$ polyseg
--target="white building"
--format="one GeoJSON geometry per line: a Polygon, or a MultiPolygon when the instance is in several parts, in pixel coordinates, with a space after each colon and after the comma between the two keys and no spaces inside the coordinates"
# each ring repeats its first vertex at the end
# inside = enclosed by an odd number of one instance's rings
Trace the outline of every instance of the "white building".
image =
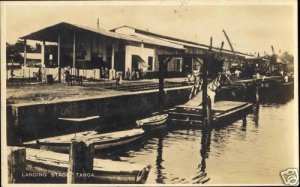
{"type": "MultiPolygon", "coordinates": [[[[42,50],[42,54],[45,54],[45,46],[46,42],[53,42],[57,44],[57,50],[48,52],[48,55],[42,55],[41,63],[50,68],[54,66],[57,70],[57,75],[61,75],[61,68],[68,67],[73,67],[72,73],[87,75],[91,76],[93,74],[93,78],[101,78],[103,75],[102,71],[106,69],[109,70],[109,78],[112,79],[115,77],[115,72],[123,72],[124,76],[127,71],[138,70],[147,71],[147,74],[158,72],[158,54],[193,53],[203,53],[208,50],[209,46],[193,42],[161,35],[126,26],[119,27],[108,31],[101,29],[96,29],[63,22],[37,31],[22,37],[25,41],[30,40],[43,41],[42,50]]],[[[191,57],[186,59],[178,58],[171,61],[167,66],[168,71],[173,72],[173,76],[183,76],[199,66],[199,62],[195,62],[191,57]]],[[[233,57],[227,49],[223,53],[233,59],[233,57]]],[[[26,53],[24,50],[24,64],[27,64],[26,53]]],[[[244,58],[245,54],[241,53],[237,53],[240,58],[244,58]]],[[[214,47],[213,50],[219,50],[214,47]]],[[[61,76],[57,76],[59,80],[61,76]]]]}

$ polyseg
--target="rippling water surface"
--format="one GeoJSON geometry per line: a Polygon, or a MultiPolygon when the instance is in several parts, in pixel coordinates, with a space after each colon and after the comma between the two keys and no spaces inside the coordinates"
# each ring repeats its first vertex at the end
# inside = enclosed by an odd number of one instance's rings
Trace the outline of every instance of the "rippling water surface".
{"type": "Polygon", "coordinates": [[[294,161],[299,158],[293,158],[294,152],[295,135],[294,130],[296,130],[293,113],[294,107],[294,100],[281,104],[260,104],[255,112],[242,119],[224,127],[210,131],[206,131],[197,129],[186,129],[168,130],[165,132],[153,134],[146,138],[139,144],[134,145],[123,151],[103,153],[107,157],[128,162],[146,165],[151,164],[152,168],[148,178],[147,183],[184,184],[197,184],[201,183],[210,184],[268,184],[282,184],[279,172],[288,168],[295,166],[294,161]]]}

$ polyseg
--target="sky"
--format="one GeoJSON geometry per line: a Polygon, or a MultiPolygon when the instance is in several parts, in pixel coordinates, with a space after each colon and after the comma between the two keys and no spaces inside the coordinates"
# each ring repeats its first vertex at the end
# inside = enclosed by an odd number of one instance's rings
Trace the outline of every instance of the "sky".
{"type": "Polygon", "coordinates": [[[264,52],[271,53],[271,45],[273,45],[277,53],[279,50],[294,53],[295,46],[296,22],[294,1],[267,1],[256,1],[256,3],[246,4],[239,1],[217,1],[213,4],[209,1],[202,1],[199,4],[194,1],[184,0],[168,2],[157,1],[143,2],[139,1],[123,2],[67,2],[61,3],[53,2],[29,3],[31,2],[6,3],[4,12],[6,24],[6,41],[10,43],[14,42],[20,37],[43,28],[62,22],[66,22],[97,28],[97,18],[100,18],[100,27],[107,30],[124,25],[135,27],[157,33],[197,42],[209,45],[210,37],[213,37],[213,45],[218,48],[223,40],[225,43],[224,48],[230,48],[222,30],[224,29],[227,33],[232,43],[235,50],[247,53],[264,52]],[[259,5],[258,2],[265,2],[259,5]]]}

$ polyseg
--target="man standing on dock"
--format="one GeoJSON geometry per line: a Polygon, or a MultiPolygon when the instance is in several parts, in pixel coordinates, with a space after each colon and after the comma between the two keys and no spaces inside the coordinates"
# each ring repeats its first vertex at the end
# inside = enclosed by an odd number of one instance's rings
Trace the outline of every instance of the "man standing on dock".
{"type": "Polygon", "coordinates": [[[68,86],[70,82],[70,74],[69,67],[68,67],[65,72],[65,80],[67,84],[68,86]]]}

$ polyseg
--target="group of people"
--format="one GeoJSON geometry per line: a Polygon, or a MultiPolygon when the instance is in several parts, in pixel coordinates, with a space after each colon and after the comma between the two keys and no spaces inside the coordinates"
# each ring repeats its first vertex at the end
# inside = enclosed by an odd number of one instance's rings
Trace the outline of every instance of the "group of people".
{"type": "Polygon", "coordinates": [[[109,78],[109,72],[108,68],[101,67],[100,70],[100,76],[104,78],[109,78]]]}
{"type": "Polygon", "coordinates": [[[143,73],[142,69],[136,70],[133,68],[131,72],[129,68],[128,68],[125,75],[124,79],[129,80],[138,80],[142,78],[140,77],[144,74],[143,73]]]}
{"type": "MultiPolygon", "coordinates": [[[[125,74],[124,79],[125,80],[137,80],[141,79],[142,73],[143,75],[142,70],[137,71],[134,69],[133,68],[131,72],[129,68],[128,68],[125,74]]],[[[123,80],[123,73],[121,72],[117,72],[116,75],[116,84],[117,86],[122,84],[123,80]]]]}
{"type": "MultiPolygon", "coordinates": [[[[116,73],[116,77],[113,77],[113,79],[116,78],[116,79],[120,76],[125,80],[138,80],[142,78],[143,74],[143,73],[142,69],[136,70],[133,68],[131,72],[129,68],[128,68],[125,74],[125,75],[124,77],[122,72],[121,75],[119,74],[121,73],[116,73]]],[[[109,74],[115,72],[110,72],[108,68],[105,68],[101,67],[100,70],[100,76],[103,78],[109,78],[109,74]]]]}

